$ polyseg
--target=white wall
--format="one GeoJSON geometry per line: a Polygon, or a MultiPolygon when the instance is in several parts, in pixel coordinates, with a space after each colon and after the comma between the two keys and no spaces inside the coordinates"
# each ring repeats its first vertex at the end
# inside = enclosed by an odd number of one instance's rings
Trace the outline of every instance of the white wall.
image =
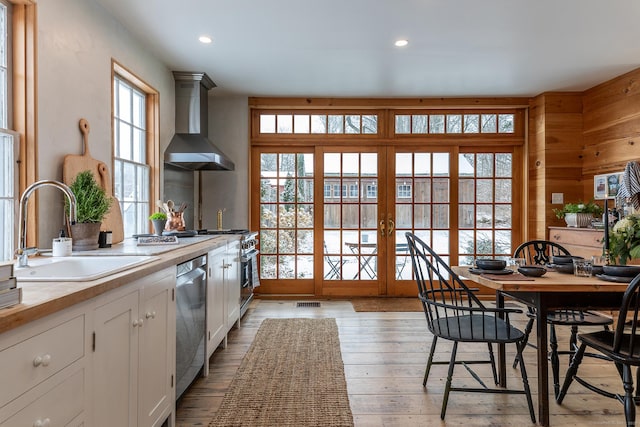
{"type": "MultiPolygon", "coordinates": [[[[216,228],[217,209],[226,209],[223,215],[223,228],[238,229],[249,228],[248,202],[249,198],[249,119],[248,98],[240,96],[234,97],[215,97],[215,87],[209,94],[209,138],[216,145],[235,163],[235,171],[202,171],[202,224],[203,228],[211,229],[216,228]]],[[[215,83],[215,74],[211,78],[215,83]]]]}
{"type": "MultiPolygon", "coordinates": [[[[160,124],[161,154],[167,145],[174,131],[174,81],[170,70],[141,45],[105,10],[92,0],[46,0],[38,3],[37,112],[38,150],[38,179],[62,179],[62,165],[65,154],[82,154],[82,139],[78,124],[80,118],[87,118],[91,127],[89,138],[90,154],[95,158],[106,163],[112,174],[111,119],[111,62],[112,58],[160,92],[160,124]]],[[[39,226],[38,247],[51,247],[51,238],[56,235],[62,224],[62,196],[55,189],[38,190],[39,204],[38,220],[39,226]]]]}

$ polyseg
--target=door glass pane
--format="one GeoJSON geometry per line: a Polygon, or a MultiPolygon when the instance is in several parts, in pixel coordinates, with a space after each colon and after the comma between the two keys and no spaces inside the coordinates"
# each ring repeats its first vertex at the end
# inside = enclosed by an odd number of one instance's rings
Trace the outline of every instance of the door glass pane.
{"type": "Polygon", "coordinates": [[[326,248],[323,266],[324,280],[376,280],[378,273],[377,237],[378,227],[377,204],[378,198],[377,153],[325,153],[324,188],[324,244],[326,248]]]}
{"type": "Polygon", "coordinates": [[[395,181],[395,255],[396,270],[395,274],[397,280],[409,280],[411,276],[411,269],[407,270],[402,268],[404,257],[403,250],[406,245],[404,235],[407,231],[414,233],[442,255],[446,256],[450,252],[449,235],[448,229],[450,224],[449,211],[450,190],[449,165],[449,153],[428,153],[398,152],[394,155],[396,160],[395,181]],[[435,228],[442,229],[439,233],[433,232],[435,228]]]}
{"type": "MultiPolygon", "coordinates": [[[[309,255],[313,253],[314,232],[313,210],[313,153],[261,153],[260,161],[260,277],[266,279],[282,279],[313,278],[313,257],[309,255]]],[[[331,214],[324,217],[331,219],[331,214]]],[[[282,116],[278,116],[279,123],[282,116]]]]}

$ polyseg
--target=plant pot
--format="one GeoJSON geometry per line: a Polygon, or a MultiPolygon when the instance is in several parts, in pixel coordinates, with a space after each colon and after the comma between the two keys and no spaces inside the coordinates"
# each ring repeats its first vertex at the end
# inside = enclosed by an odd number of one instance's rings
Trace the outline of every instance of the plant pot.
{"type": "Polygon", "coordinates": [[[586,228],[591,225],[594,216],[590,213],[566,213],[564,218],[566,223],[568,227],[586,228]]]}
{"type": "Polygon", "coordinates": [[[153,227],[155,235],[162,235],[167,220],[157,219],[153,220],[152,221],[153,227]]]}
{"type": "Polygon", "coordinates": [[[85,251],[98,249],[99,243],[99,236],[101,223],[77,223],[71,225],[72,249],[74,251],[85,251]]]}

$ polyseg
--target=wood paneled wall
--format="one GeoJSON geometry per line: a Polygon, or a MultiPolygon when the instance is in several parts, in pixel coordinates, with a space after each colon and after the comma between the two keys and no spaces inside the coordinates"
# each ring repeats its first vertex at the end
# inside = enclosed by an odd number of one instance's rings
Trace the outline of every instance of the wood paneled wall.
{"type": "Polygon", "coordinates": [[[583,199],[583,176],[582,93],[545,93],[531,99],[529,114],[529,156],[528,160],[529,178],[529,210],[528,239],[546,238],[548,225],[563,225],[556,217],[552,210],[555,206],[551,204],[551,193],[563,193],[565,202],[583,199]]]}
{"type": "Polygon", "coordinates": [[[564,202],[589,201],[593,196],[593,175],[622,171],[629,161],[640,161],[640,68],[581,92],[556,92],[544,93],[531,100],[529,112],[529,207],[528,238],[547,238],[547,226],[564,226],[554,215],[552,209],[561,205],[551,205],[551,193],[564,193],[564,202]]]}
{"type": "Polygon", "coordinates": [[[584,195],[593,195],[593,175],[614,172],[624,170],[628,161],[640,161],[640,68],[628,73],[594,87],[584,92],[583,97],[583,136],[585,145],[583,155],[584,195]]]}

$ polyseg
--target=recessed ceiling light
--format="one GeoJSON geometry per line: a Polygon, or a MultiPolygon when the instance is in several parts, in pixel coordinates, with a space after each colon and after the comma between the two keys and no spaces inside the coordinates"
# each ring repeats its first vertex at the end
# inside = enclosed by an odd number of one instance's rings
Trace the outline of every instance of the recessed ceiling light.
{"type": "Polygon", "coordinates": [[[199,37],[199,41],[204,44],[208,44],[213,42],[212,41],[211,37],[204,35],[203,35],[199,37]]]}
{"type": "Polygon", "coordinates": [[[398,40],[394,43],[396,47],[403,47],[408,45],[409,41],[405,39],[402,39],[398,40]]]}

